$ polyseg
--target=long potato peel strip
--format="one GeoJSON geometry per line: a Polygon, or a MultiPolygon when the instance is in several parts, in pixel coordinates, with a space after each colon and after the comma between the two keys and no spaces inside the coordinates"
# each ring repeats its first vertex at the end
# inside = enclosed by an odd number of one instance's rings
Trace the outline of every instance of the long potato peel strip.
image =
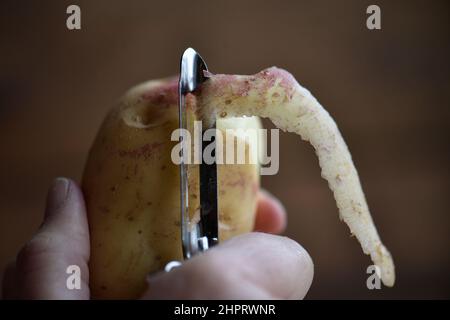
{"type": "Polygon", "coordinates": [[[369,254],[375,265],[379,267],[383,283],[387,286],[393,286],[395,279],[394,263],[389,252],[382,243],[375,227],[362,189],[357,171],[354,165],[348,148],[334,120],[309,91],[300,85],[290,73],[282,69],[271,67],[251,76],[241,75],[205,74],[209,79],[201,87],[197,94],[196,110],[199,117],[209,127],[216,118],[248,116],[257,116],[268,118],[280,129],[300,135],[302,139],[309,142],[314,148],[318,157],[321,170],[322,177],[328,181],[329,187],[333,192],[341,218],[349,227],[351,232],[359,241],[365,254],[369,254]]]}

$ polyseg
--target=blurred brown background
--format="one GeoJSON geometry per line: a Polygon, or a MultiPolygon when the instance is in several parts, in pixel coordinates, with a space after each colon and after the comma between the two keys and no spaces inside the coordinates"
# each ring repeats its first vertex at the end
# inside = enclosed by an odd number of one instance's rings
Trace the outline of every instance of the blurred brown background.
{"type": "Polygon", "coordinates": [[[349,236],[348,228],[338,220],[336,206],[325,181],[321,179],[318,164],[312,149],[295,135],[283,134],[281,138],[281,169],[278,175],[263,178],[263,185],[283,200],[289,212],[289,226],[286,233],[307,248],[315,261],[315,278],[308,298],[450,298],[450,278],[449,231],[450,223],[449,178],[450,77],[449,6],[445,1],[375,1],[382,9],[382,31],[369,31],[365,25],[367,7],[372,1],[158,1],[2,1],[0,5],[0,179],[0,269],[10,260],[38,226],[42,218],[46,190],[53,177],[63,175],[79,180],[89,148],[104,115],[120,95],[131,86],[148,79],[177,74],[180,55],[184,48],[192,46],[202,54],[213,72],[250,74],[272,65],[288,69],[304,85],[311,90],[337,121],[354,157],[379,232],[395,258],[398,279],[395,288],[369,291],[366,287],[366,268],[370,263],[369,258],[361,253],[359,244],[349,236]],[[82,30],[69,32],[66,27],[66,9],[69,4],[80,4],[82,15],[82,30]]]}

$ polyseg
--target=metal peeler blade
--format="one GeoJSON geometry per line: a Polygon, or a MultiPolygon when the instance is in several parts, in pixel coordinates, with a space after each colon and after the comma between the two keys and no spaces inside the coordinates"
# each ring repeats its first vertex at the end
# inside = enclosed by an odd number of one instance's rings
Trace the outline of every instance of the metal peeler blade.
{"type": "MultiPolygon", "coordinates": [[[[218,207],[217,184],[217,171],[216,160],[211,164],[207,164],[202,161],[199,168],[200,172],[200,221],[194,225],[189,216],[189,186],[187,174],[189,164],[182,161],[180,168],[181,222],[181,234],[183,254],[185,259],[189,259],[194,255],[205,250],[218,243],[218,207]]],[[[195,91],[203,82],[207,80],[203,72],[208,70],[206,64],[199,54],[192,48],[188,48],[184,52],[181,58],[181,67],[179,83],[179,123],[180,129],[184,129],[180,137],[181,141],[186,141],[183,133],[187,133],[186,95],[195,91]]],[[[216,142],[204,142],[202,138],[202,154],[207,145],[216,142]]],[[[183,142],[181,151],[183,155],[183,142]]],[[[215,125],[211,128],[215,129],[215,125]]]]}

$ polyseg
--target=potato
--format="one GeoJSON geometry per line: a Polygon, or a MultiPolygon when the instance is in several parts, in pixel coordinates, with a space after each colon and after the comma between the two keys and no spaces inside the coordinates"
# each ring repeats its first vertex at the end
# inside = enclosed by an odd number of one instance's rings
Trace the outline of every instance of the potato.
{"type": "MultiPolygon", "coordinates": [[[[178,127],[177,90],[177,79],[167,79],[145,83],[129,91],[117,108],[113,109],[107,117],[92,148],[84,174],[83,187],[86,196],[91,238],[90,282],[92,295],[99,298],[137,298],[144,288],[146,274],[159,270],[170,260],[181,260],[179,171],[170,159],[171,150],[176,142],[169,141],[172,131],[178,127]]],[[[334,195],[339,211],[339,216],[348,226],[360,243],[364,253],[369,254],[374,264],[379,268],[381,279],[386,286],[393,286],[395,282],[395,267],[391,254],[382,243],[371,216],[360,181],[349,150],[334,120],[307,89],[303,88],[288,71],[273,67],[252,75],[216,75],[206,72],[208,78],[195,93],[187,98],[188,117],[201,119],[207,128],[217,119],[217,128],[222,131],[227,128],[260,128],[258,116],[269,118],[278,128],[298,134],[315,148],[322,173],[334,195]]],[[[258,164],[218,165],[219,223],[221,240],[249,231],[253,226],[259,182],[258,164]]],[[[190,182],[190,217],[195,221],[198,217],[198,166],[189,166],[188,178],[190,182]]],[[[256,138],[246,143],[246,154],[259,146],[256,138]]]]}
{"type": "MultiPolygon", "coordinates": [[[[95,298],[137,298],[146,287],[145,278],[147,274],[161,270],[169,261],[182,259],[180,232],[180,216],[179,169],[171,160],[171,151],[176,142],[170,140],[172,131],[178,127],[178,98],[177,89],[178,79],[171,78],[147,82],[132,89],[124,96],[118,106],[112,109],[106,118],[91,149],[84,172],[82,186],[86,201],[91,239],[90,278],[91,295],[95,298]]],[[[218,165],[219,219],[219,236],[222,241],[235,235],[251,231],[253,227],[259,183],[259,167],[254,164],[218,165]]],[[[239,127],[260,128],[260,120],[255,117],[218,120],[216,127],[220,130],[239,127]]],[[[189,169],[191,216],[194,220],[199,203],[198,186],[198,173],[192,165],[189,169]]],[[[246,146],[246,153],[256,147],[257,141],[250,141],[246,146]]]]}

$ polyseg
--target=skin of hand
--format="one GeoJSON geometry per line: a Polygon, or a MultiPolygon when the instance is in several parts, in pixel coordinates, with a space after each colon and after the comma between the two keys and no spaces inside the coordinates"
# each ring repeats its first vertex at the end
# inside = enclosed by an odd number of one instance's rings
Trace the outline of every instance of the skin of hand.
{"type": "MultiPolygon", "coordinates": [[[[285,237],[274,235],[283,231],[286,225],[286,213],[280,202],[267,192],[261,191],[258,204],[255,232],[233,238],[185,262],[179,267],[173,269],[169,272],[161,272],[147,277],[148,287],[141,299],[302,299],[309,289],[313,276],[313,263],[308,253],[296,242],[285,237]]],[[[82,192],[75,182],[65,178],[56,178],[49,190],[44,221],[32,239],[21,249],[14,263],[10,264],[5,271],[3,285],[3,298],[10,299],[90,299],[88,265],[90,250],[88,225],[82,192]],[[81,288],[73,290],[66,289],[67,276],[66,270],[69,265],[78,265],[81,272],[81,288]]]]}

